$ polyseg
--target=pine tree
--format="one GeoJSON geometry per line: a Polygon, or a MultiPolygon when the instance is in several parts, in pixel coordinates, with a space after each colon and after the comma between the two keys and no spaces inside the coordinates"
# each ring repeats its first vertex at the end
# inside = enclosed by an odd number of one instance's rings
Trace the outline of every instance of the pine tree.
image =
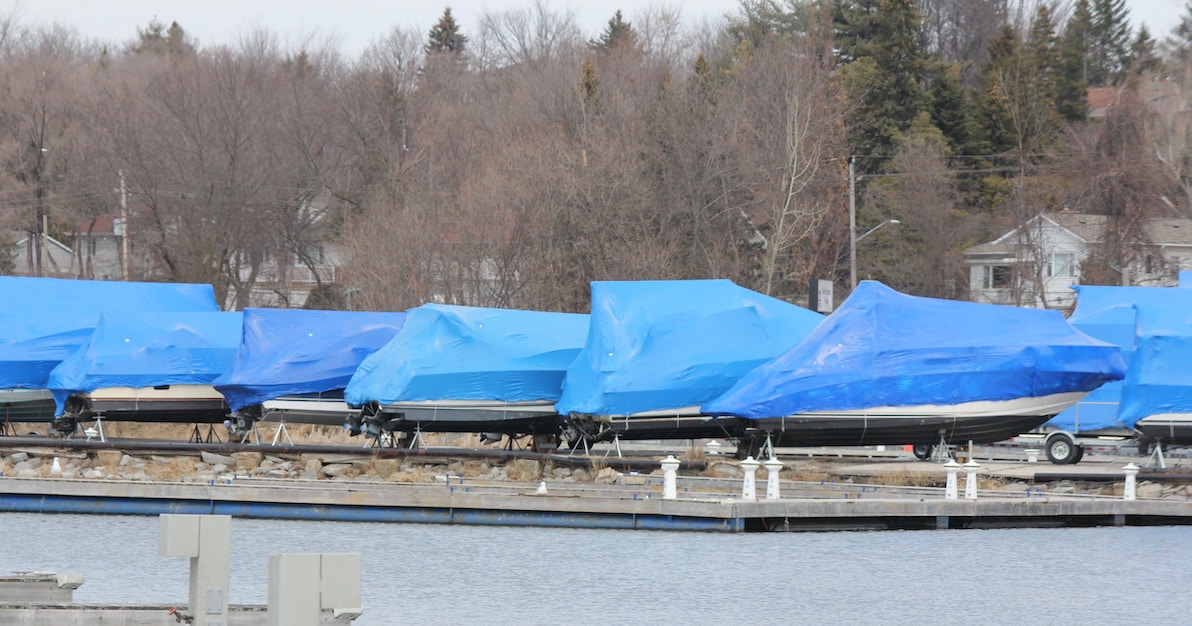
{"type": "Polygon", "coordinates": [[[1156,44],[1145,24],[1139,26],[1139,29],[1131,45],[1126,65],[1130,73],[1145,74],[1153,71],[1159,67],[1159,61],[1156,51],[1156,44]]]}
{"type": "Polygon", "coordinates": [[[1178,63],[1183,63],[1192,58],[1192,0],[1185,4],[1184,12],[1175,28],[1166,40],[1165,44],[1171,55],[1172,59],[1178,63]]]}
{"type": "MultiPolygon", "coordinates": [[[[919,46],[920,15],[915,0],[880,0],[876,17],[875,37],[868,47],[870,55],[857,57],[868,61],[865,65],[851,68],[859,60],[846,65],[851,95],[856,105],[848,115],[850,147],[854,154],[871,155],[892,155],[897,136],[908,128],[917,115],[929,105],[926,90],[927,58],[919,46]]],[[[867,160],[861,164],[863,170],[873,172],[876,160],[867,160]]]]}
{"type": "Polygon", "coordinates": [[[880,0],[831,0],[832,16],[835,33],[835,46],[839,61],[846,63],[861,57],[873,55],[870,46],[877,37],[880,19],[880,0]]]}
{"type": "Polygon", "coordinates": [[[1089,39],[1092,28],[1092,17],[1087,0],[1078,0],[1073,7],[1058,48],[1055,84],[1056,110],[1063,119],[1070,122],[1084,121],[1087,117],[1087,89],[1088,85],[1087,70],[1089,54],[1089,39]]]}
{"type": "Polygon", "coordinates": [[[602,52],[609,52],[617,50],[639,51],[638,34],[629,21],[624,21],[621,10],[617,10],[602,32],[599,38],[591,42],[592,46],[602,52]]]}
{"type": "Polygon", "coordinates": [[[466,49],[467,37],[461,33],[459,27],[455,21],[449,6],[429,33],[429,40],[425,48],[427,54],[442,52],[454,53],[461,56],[466,49]]]}
{"type": "Polygon", "coordinates": [[[1092,22],[1088,81],[1091,86],[1106,86],[1118,79],[1123,75],[1131,37],[1129,21],[1129,12],[1125,5],[1125,0],[1094,0],[1092,8],[1092,22]]]}

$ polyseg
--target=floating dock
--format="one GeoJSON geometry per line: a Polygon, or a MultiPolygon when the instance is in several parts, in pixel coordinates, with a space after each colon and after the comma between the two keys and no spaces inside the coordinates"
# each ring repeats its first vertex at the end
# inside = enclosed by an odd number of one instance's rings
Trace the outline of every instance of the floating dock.
{"type": "Polygon", "coordinates": [[[0,511],[139,515],[178,514],[218,514],[249,518],[701,531],[723,532],[991,528],[1192,524],[1192,501],[1185,499],[1124,499],[1104,496],[982,492],[977,500],[945,500],[944,489],[782,481],[782,499],[749,501],[740,498],[740,480],[680,478],[677,499],[663,499],[661,476],[634,476],[636,484],[599,485],[561,482],[523,483],[442,476],[437,484],[339,481],[301,481],[248,478],[202,483],[0,478],[0,511]]]}

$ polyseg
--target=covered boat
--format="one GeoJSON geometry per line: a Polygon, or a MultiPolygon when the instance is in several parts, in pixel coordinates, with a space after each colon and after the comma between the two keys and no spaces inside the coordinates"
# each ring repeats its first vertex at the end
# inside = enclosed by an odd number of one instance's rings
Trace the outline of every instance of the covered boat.
{"type": "Polygon", "coordinates": [[[343,400],[343,390],[364,359],[393,339],[405,320],[404,313],[249,308],[244,310],[243,332],[235,358],[230,368],[213,383],[238,419],[258,419],[332,425],[342,425],[348,417],[357,413],[343,400]]]}
{"type": "Polygon", "coordinates": [[[231,365],[239,343],[242,313],[104,313],[88,341],[60,363],[50,374],[46,385],[53,393],[60,416],[67,419],[87,419],[97,416],[110,420],[125,421],[222,423],[229,411],[221,396],[210,384],[231,365]]]}
{"type": "Polygon", "coordinates": [[[1123,382],[1118,419],[1121,423],[1133,425],[1141,434],[1144,449],[1151,443],[1160,443],[1165,446],[1181,446],[1192,445],[1192,369],[1188,365],[1192,360],[1192,307],[1139,307],[1137,314],[1136,344],[1133,359],[1123,382]]]}
{"type": "Polygon", "coordinates": [[[872,281],[865,281],[825,322],[794,348],[743,377],[732,389],[702,407],[706,413],[745,418],[783,445],[836,445],[923,444],[998,441],[1035,428],[1105,382],[1122,378],[1126,368],[1117,346],[1091,338],[1072,327],[1059,312],[909,296],[872,281]]]}
{"type": "Polygon", "coordinates": [[[740,434],[736,420],[718,420],[700,411],[700,405],[730,388],[740,377],[798,343],[824,319],[822,315],[739,286],[728,280],[686,280],[678,281],[598,281],[592,283],[591,327],[583,350],[567,370],[562,396],[556,406],[582,438],[605,439],[615,436],[631,439],[732,437],[740,434]]]}
{"type": "MultiPolygon", "coordinates": [[[[1074,287],[1078,294],[1076,307],[1069,319],[1070,324],[1090,336],[1120,346],[1128,370],[1132,367],[1139,310],[1145,309],[1168,310],[1177,312],[1192,309],[1192,289],[1161,287],[1082,286],[1074,287]]],[[[1065,431],[1082,435],[1100,435],[1133,436],[1134,419],[1121,419],[1118,411],[1123,391],[1123,381],[1111,381],[1087,395],[1075,404],[1044,424],[1044,429],[1065,431]]]]}
{"type": "Polygon", "coordinates": [[[89,338],[103,312],[142,311],[170,312],[177,311],[219,311],[211,285],[98,281],[0,276],[0,345],[0,418],[7,423],[22,421],[50,421],[55,413],[55,402],[46,387],[50,372],[89,338]]]}
{"type": "Polygon", "coordinates": [[[359,427],[374,436],[386,431],[414,431],[554,435],[562,420],[553,407],[558,399],[565,370],[582,347],[588,326],[588,315],[427,304],[408,311],[403,326],[389,343],[363,361],[345,389],[345,398],[350,405],[363,408],[359,427]]]}

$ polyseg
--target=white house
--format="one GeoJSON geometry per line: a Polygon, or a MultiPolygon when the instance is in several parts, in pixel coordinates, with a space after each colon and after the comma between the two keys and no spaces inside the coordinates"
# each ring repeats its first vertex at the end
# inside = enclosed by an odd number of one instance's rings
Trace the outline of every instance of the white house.
{"type": "MultiPolygon", "coordinates": [[[[1106,216],[1063,211],[1037,215],[1021,227],[1010,231],[993,241],[975,246],[964,252],[970,270],[970,298],[977,302],[1051,308],[1070,308],[1075,302],[1075,292],[1070,288],[1080,282],[1080,267],[1094,245],[1101,240],[1107,220],[1106,216]]],[[[1148,254],[1131,267],[1119,268],[1124,285],[1175,286],[1182,265],[1192,269],[1192,219],[1152,219],[1144,226],[1150,240],[1148,254]]]]}

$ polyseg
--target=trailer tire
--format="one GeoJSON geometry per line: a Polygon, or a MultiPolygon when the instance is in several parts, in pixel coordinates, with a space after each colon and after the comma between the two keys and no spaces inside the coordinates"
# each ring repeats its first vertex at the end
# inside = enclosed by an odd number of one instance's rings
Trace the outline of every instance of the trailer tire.
{"type": "Polygon", "coordinates": [[[1070,463],[1074,465],[1080,462],[1084,455],[1085,450],[1082,444],[1076,443],[1076,452],[1073,459],[1070,463]]]}
{"type": "Polygon", "coordinates": [[[1067,434],[1057,434],[1050,437],[1045,443],[1045,453],[1050,462],[1057,465],[1062,465],[1075,463],[1074,459],[1078,459],[1077,445],[1073,439],[1067,434]]]}
{"type": "Polygon", "coordinates": [[[935,448],[929,444],[918,444],[913,446],[912,447],[912,452],[916,458],[922,461],[929,461],[935,448]]]}

